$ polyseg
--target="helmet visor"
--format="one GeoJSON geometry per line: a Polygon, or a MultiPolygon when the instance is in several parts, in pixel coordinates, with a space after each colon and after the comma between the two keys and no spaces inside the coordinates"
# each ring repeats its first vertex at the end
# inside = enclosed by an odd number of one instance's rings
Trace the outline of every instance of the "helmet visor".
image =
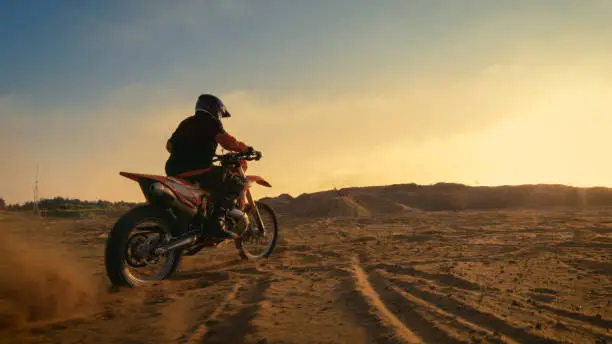
{"type": "Polygon", "coordinates": [[[231,115],[227,110],[225,106],[226,105],[221,105],[219,113],[220,113],[221,117],[226,118],[231,117],[231,115]]]}

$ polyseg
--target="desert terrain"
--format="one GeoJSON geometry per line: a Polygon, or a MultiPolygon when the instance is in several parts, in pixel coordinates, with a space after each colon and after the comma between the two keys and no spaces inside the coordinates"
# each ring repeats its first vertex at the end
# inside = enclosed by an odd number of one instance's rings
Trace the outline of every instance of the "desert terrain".
{"type": "Polygon", "coordinates": [[[171,279],[143,289],[110,288],[104,274],[103,255],[106,234],[118,215],[97,213],[77,218],[36,218],[24,213],[0,212],[0,321],[1,343],[612,343],[612,206],[487,209],[469,209],[429,211],[404,202],[389,205],[372,193],[366,198],[362,189],[330,196],[320,210],[293,214],[296,200],[283,197],[267,200],[280,210],[280,237],[277,248],[270,258],[259,262],[241,261],[233,246],[204,250],[193,257],[186,257],[179,271],[171,279]]]}

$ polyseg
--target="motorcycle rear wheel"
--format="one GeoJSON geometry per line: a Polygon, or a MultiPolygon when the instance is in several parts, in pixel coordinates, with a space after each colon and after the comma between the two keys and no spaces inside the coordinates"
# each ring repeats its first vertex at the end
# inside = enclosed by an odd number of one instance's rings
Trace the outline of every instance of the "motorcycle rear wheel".
{"type": "MultiPolygon", "coordinates": [[[[165,261],[160,271],[151,279],[146,279],[140,278],[130,272],[129,267],[143,267],[148,264],[140,262],[139,265],[135,264],[133,259],[130,255],[130,246],[137,245],[136,243],[131,243],[134,236],[130,236],[138,226],[145,223],[153,223],[154,225],[146,228],[156,228],[156,233],[165,240],[169,240],[173,235],[172,230],[173,226],[173,217],[167,212],[157,208],[147,205],[133,208],[119,218],[112,229],[107,239],[105,251],[105,265],[108,278],[113,285],[133,287],[147,285],[168,278],[176,271],[180,264],[183,253],[179,250],[171,251],[162,257],[165,261]]],[[[145,261],[150,258],[144,258],[145,261]]]]}

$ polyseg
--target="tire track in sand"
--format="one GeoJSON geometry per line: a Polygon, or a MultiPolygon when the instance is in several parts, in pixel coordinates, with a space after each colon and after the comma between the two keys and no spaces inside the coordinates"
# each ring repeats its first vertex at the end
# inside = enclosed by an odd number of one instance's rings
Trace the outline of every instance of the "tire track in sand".
{"type": "Polygon", "coordinates": [[[402,307],[397,304],[398,299],[385,288],[381,288],[380,281],[375,281],[371,284],[369,276],[362,268],[357,257],[353,258],[352,270],[356,288],[369,305],[381,324],[392,329],[394,337],[404,343],[462,343],[462,342],[450,336],[447,332],[431,323],[410,307],[402,307]]]}
{"type": "Polygon", "coordinates": [[[218,318],[221,313],[229,304],[232,300],[236,299],[239,290],[243,283],[239,282],[234,285],[232,289],[224,300],[201,324],[198,324],[189,329],[184,335],[179,338],[178,343],[182,344],[195,343],[201,341],[201,337],[208,331],[208,323],[218,318]]]}
{"type": "Polygon", "coordinates": [[[265,298],[265,293],[270,284],[269,278],[262,278],[248,281],[244,280],[236,284],[227,297],[204,322],[193,329],[180,339],[179,343],[236,343],[243,342],[248,335],[255,332],[252,320],[261,307],[261,303],[265,298]]]}
{"type": "MultiPolygon", "coordinates": [[[[501,335],[504,340],[513,340],[509,337],[520,339],[524,337],[520,332],[502,319],[493,314],[482,312],[482,317],[488,317],[495,320],[482,321],[482,326],[478,324],[480,317],[476,316],[476,312],[465,313],[467,318],[460,317],[457,313],[472,309],[470,306],[453,297],[447,297],[420,289],[417,282],[421,281],[432,287],[458,287],[455,281],[456,277],[448,278],[441,274],[435,274],[419,271],[413,268],[406,268],[384,264],[376,264],[374,268],[380,268],[379,272],[401,292],[407,297],[422,301],[444,312],[445,310],[428,301],[433,295],[437,295],[438,300],[446,299],[447,303],[457,302],[458,309],[450,313],[456,316],[456,320],[465,320],[486,330],[491,330],[501,335]],[[411,279],[413,282],[406,281],[405,278],[411,279]],[[502,325],[505,322],[507,326],[502,325]]],[[[531,300],[531,304],[536,308],[528,309],[522,309],[523,313],[538,309],[538,316],[544,320],[575,331],[581,331],[597,338],[612,340],[607,329],[612,327],[612,321],[599,317],[570,312],[531,300]]],[[[554,342],[554,339],[537,337],[528,339],[535,342],[554,342]]],[[[503,299],[500,294],[495,294],[496,298],[503,299]]]]}
{"type": "Polygon", "coordinates": [[[374,281],[373,284],[380,289],[386,289],[389,296],[395,305],[402,309],[417,309],[427,316],[439,325],[444,323],[444,327],[450,332],[455,332],[458,337],[465,337],[457,340],[464,342],[466,337],[472,337],[473,341],[485,340],[492,343],[516,344],[520,343],[506,336],[495,333],[495,331],[479,325],[438,307],[434,304],[428,302],[404,290],[391,282],[391,281],[383,271],[378,270],[370,273],[370,278],[374,281]]]}
{"type": "Polygon", "coordinates": [[[494,314],[481,311],[455,298],[446,296],[418,288],[417,284],[402,280],[387,273],[382,270],[384,275],[400,290],[437,308],[453,315],[479,327],[502,334],[505,340],[511,340],[523,343],[536,343],[549,344],[560,343],[556,340],[547,338],[531,333],[526,329],[515,327],[508,323],[494,314]]]}

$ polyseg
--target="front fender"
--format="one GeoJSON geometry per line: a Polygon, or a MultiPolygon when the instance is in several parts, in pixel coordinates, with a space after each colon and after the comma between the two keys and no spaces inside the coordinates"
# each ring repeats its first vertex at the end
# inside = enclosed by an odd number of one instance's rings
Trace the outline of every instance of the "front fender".
{"type": "Polygon", "coordinates": [[[256,183],[265,187],[271,187],[271,184],[266,181],[266,180],[259,176],[255,176],[251,175],[252,176],[247,176],[246,178],[248,182],[248,187],[250,187],[254,184],[252,183],[256,183]]]}

